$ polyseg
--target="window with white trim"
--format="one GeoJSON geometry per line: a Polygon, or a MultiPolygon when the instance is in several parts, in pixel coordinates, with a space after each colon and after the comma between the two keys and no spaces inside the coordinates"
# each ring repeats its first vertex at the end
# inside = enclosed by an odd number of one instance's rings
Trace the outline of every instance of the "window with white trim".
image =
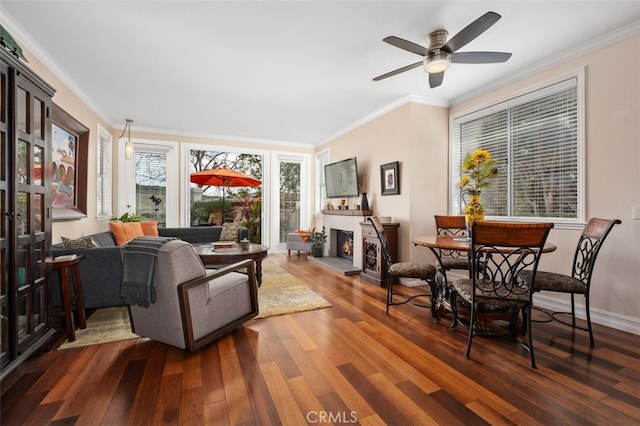
{"type": "Polygon", "coordinates": [[[324,166],[329,163],[330,153],[328,149],[316,154],[315,166],[316,172],[316,186],[316,197],[315,195],[316,204],[315,208],[316,214],[320,214],[324,208],[326,204],[326,184],[324,172],[324,166]]]}
{"type": "Polygon", "coordinates": [[[491,187],[482,189],[481,197],[487,216],[520,220],[550,220],[569,223],[583,222],[585,217],[583,197],[584,189],[583,158],[584,146],[583,135],[581,74],[568,79],[483,109],[461,116],[452,118],[451,169],[451,211],[455,213],[464,212],[465,194],[460,192],[461,163],[466,153],[479,149],[487,150],[496,161],[499,174],[491,183],[491,187]]]}
{"type": "Polygon", "coordinates": [[[107,129],[98,124],[97,129],[97,161],[96,165],[97,175],[97,219],[110,219],[113,217],[112,204],[112,165],[113,137],[107,129]]]}

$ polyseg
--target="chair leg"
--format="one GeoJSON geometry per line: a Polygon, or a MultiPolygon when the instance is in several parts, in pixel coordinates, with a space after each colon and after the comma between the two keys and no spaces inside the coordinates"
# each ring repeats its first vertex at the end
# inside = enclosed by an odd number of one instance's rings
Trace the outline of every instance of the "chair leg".
{"type": "Polygon", "coordinates": [[[387,285],[387,293],[386,310],[386,314],[388,317],[389,313],[389,306],[390,306],[392,302],[393,292],[393,287],[392,280],[388,280],[387,285]]]}
{"type": "Polygon", "coordinates": [[[574,328],[576,327],[576,323],[575,306],[574,293],[571,293],[571,310],[572,320],[572,324],[574,328]]]}
{"type": "Polygon", "coordinates": [[[532,369],[537,369],[535,361],[532,332],[531,323],[531,306],[527,306],[529,307],[524,308],[523,312],[526,311],[526,325],[528,333],[528,348],[530,353],[531,365],[532,369]]]}
{"type": "Polygon", "coordinates": [[[475,310],[473,306],[471,306],[470,313],[470,317],[469,330],[467,346],[465,356],[467,358],[471,357],[470,356],[471,346],[474,332],[475,324],[475,310]]]}
{"type": "Polygon", "coordinates": [[[594,340],[592,327],[590,315],[590,307],[588,291],[585,297],[585,301],[586,317],[587,325],[590,341],[590,348],[594,348],[594,340]]]}

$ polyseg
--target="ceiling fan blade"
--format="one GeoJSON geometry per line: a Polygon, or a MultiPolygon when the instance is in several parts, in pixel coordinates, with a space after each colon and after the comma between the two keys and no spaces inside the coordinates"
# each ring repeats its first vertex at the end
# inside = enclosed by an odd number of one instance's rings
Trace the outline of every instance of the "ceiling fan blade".
{"type": "Polygon", "coordinates": [[[409,52],[425,57],[429,51],[424,47],[412,42],[403,39],[398,37],[392,36],[387,37],[382,40],[394,46],[409,52]]]}
{"type": "Polygon", "coordinates": [[[453,53],[451,56],[451,62],[454,63],[478,64],[485,63],[493,63],[506,62],[512,55],[511,53],[497,52],[491,52],[480,51],[476,52],[463,52],[453,53]]]}
{"type": "Polygon", "coordinates": [[[418,67],[422,65],[423,65],[423,61],[420,61],[413,64],[408,65],[397,69],[384,74],[373,78],[373,81],[377,81],[396,75],[401,73],[418,67]]]}
{"type": "Polygon", "coordinates": [[[443,46],[443,49],[451,53],[455,52],[473,40],[497,22],[502,16],[494,12],[488,12],[476,20],[460,31],[443,46]]]}
{"type": "Polygon", "coordinates": [[[429,84],[431,88],[439,87],[442,83],[444,75],[444,71],[439,73],[430,73],[429,76],[429,84]]]}

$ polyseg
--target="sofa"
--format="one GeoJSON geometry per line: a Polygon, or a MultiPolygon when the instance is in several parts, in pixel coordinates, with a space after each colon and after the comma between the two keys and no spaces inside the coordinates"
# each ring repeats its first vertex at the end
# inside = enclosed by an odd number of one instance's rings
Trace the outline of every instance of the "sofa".
{"type": "MultiPolygon", "coordinates": [[[[92,309],[124,305],[120,296],[121,282],[123,273],[121,247],[116,244],[116,239],[111,231],[89,235],[98,247],[92,248],[66,248],[63,243],[53,244],[52,249],[52,257],[74,254],[82,254],[86,257],[78,265],[85,309],[92,309]]],[[[208,226],[206,227],[178,228],[158,228],[158,234],[162,237],[174,237],[192,244],[209,243],[219,241],[223,226],[208,226]]],[[[57,274],[52,274],[51,285],[52,301],[54,305],[61,305],[59,278],[57,274]]],[[[241,226],[238,231],[238,240],[249,239],[249,230],[241,226]]]]}

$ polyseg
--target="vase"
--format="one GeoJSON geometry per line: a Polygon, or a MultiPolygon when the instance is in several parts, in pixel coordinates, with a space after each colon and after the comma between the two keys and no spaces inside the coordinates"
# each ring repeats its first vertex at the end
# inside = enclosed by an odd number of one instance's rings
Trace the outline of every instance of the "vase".
{"type": "Polygon", "coordinates": [[[469,191],[470,199],[465,208],[465,219],[470,237],[470,233],[471,227],[473,222],[478,221],[484,220],[485,216],[485,210],[483,205],[480,200],[480,191],[469,191]]]}
{"type": "Polygon", "coordinates": [[[361,208],[363,210],[369,210],[369,206],[367,198],[367,193],[365,192],[362,193],[361,208]]]}

